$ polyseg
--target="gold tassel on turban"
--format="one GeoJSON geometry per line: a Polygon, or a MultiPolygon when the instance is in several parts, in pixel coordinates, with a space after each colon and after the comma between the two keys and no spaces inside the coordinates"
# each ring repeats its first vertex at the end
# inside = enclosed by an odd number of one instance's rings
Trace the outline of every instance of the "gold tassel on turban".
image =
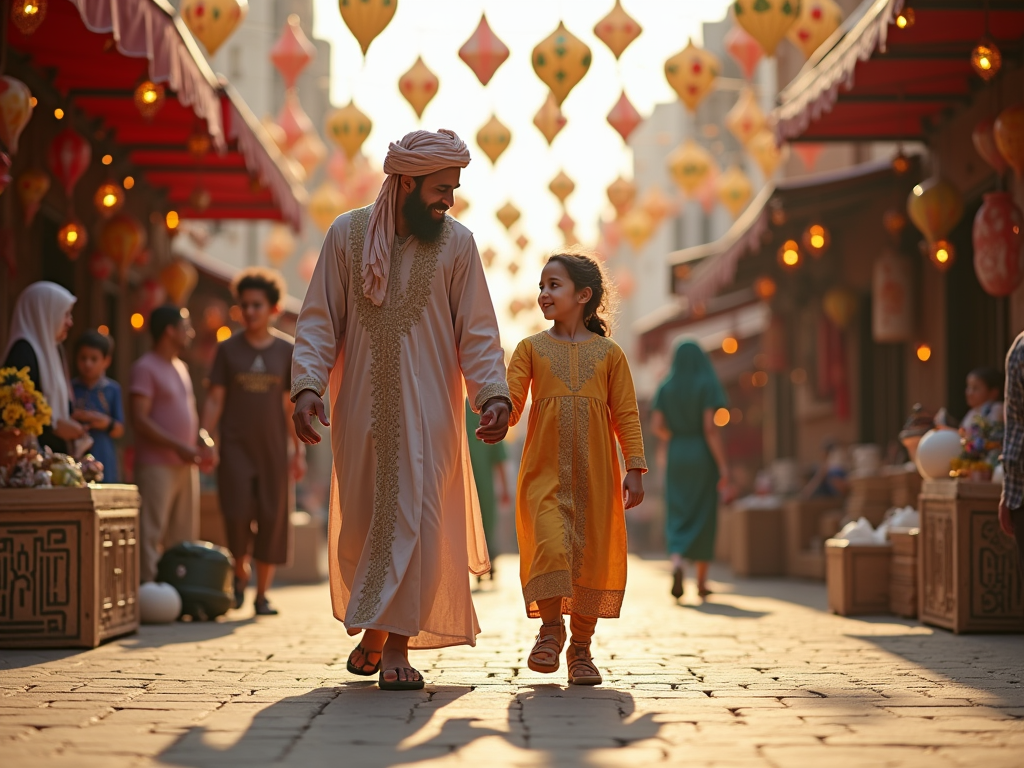
{"type": "Polygon", "coordinates": [[[399,143],[392,142],[384,162],[383,169],[387,176],[378,195],[369,221],[363,256],[363,276],[364,295],[374,304],[380,307],[385,297],[388,283],[391,249],[395,235],[396,209],[400,175],[419,177],[453,167],[464,168],[470,163],[470,155],[466,144],[452,130],[442,129],[435,133],[422,130],[407,133],[399,143]]]}

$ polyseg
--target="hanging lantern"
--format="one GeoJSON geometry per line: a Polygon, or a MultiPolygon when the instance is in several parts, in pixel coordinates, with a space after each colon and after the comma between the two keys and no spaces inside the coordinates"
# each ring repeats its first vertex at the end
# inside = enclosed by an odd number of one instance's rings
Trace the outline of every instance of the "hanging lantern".
{"type": "Polygon", "coordinates": [[[843,19],[842,9],[832,0],[801,0],[799,18],[788,30],[787,37],[803,54],[805,59],[810,59],[817,49],[838,29],[843,19]]]}
{"type": "Polygon", "coordinates": [[[683,50],[667,60],[664,67],[666,79],[690,111],[695,111],[699,105],[711,90],[721,69],[719,59],[709,52],[696,46],[691,39],[683,50]]]}
{"type": "Polygon", "coordinates": [[[297,80],[301,73],[316,56],[316,48],[302,30],[300,17],[296,14],[290,14],[279,37],[270,51],[269,59],[281,75],[286,89],[294,87],[297,80]]]}
{"type": "Polygon", "coordinates": [[[628,211],[621,219],[622,234],[632,247],[635,252],[639,251],[648,241],[653,234],[656,225],[647,211],[639,206],[628,211]]]}
{"type": "Polygon", "coordinates": [[[497,255],[493,248],[487,247],[481,254],[481,260],[485,268],[489,268],[493,265],[497,255]]]}
{"type": "Polygon", "coordinates": [[[994,134],[994,120],[986,117],[977,123],[972,132],[972,142],[980,157],[1001,176],[1007,170],[1008,165],[996,146],[994,134]]]}
{"type": "Polygon", "coordinates": [[[913,269],[910,260],[889,249],[885,249],[873,266],[872,283],[872,338],[877,343],[904,343],[912,340],[915,329],[915,320],[913,296],[913,269]]]}
{"type": "Polygon", "coordinates": [[[694,196],[697,201],[705,214],[709,216],[718,202],[718,179],[720,175],[717,164],[714,163],[710,166],[708,175],[697,189],[694,196]]]}
{"type": "Polygon", "coordinates": [[[906,215],[901,211],[894,208],[890,208],[884,213],[882,218],[883,226],[894,242],[899,242],[906,224],[906,215]]]}
{"type": "Polygon", "coordinates": [[[558,223],[558,228],[566,235],[574,231],[575,226],[575,221],[566,213],[563,214],[558,223]]]}
{"type": "Polygon", "coordinates": [[[777,145],[774,133],[765,128],[752,137],[747,147],[748,151],[760,168],[766,178],[771,178],[785,157],[784,150],[777,145]]]}
{"type": "Polygon", "coordinates": [[[567,121],[562,113],[559,105],[553,94],[549,92],[545,102],[534,117],[533,123],[542,133],[550,146],[555,137],[565,126],[567,121]]]}
{"type": "Polygon", "coordinates": [[[371,43],[388,25],[394,16],[397,6],[397,0],[339,0],[341,17],[360,45],[364,58],[371,43]]]}
{"type": "Polygon", "coordinates": [[[186,26],[195,38],[202,42],[211,58],[221,46],[245,18],[248,12],[248,0],[183,0],[179,10],[186,26]]]}
{"type": "Polygon", "coordinates": [[[79,222],[75,220],[70,220],[58,231],[57,238],[57,243],[62,252],[72,261],[76,260],[88,243],[88,236],[85,227],[79,222]]]}
{"type": "Polygon", "coordinates": [[[613,251],[617,249],[621,243],[622,237],[622,233],[621,222],[617,220],[611,220],[609,221],[601,221],[599,225],[601,237],[605,245],[609,251],[613,251]]]}
{"type": "Polygon", "coordinates": [[[311,219],[320,231],[326,233],[335,219],[347,210],[347,202],[344,196],[332,182],[324,181],[310,196],[307,208],[311,219]]]}
{"type": "Polygon", "coordinates": [[[948,241],[944,239],[940,239],[930,245],[929,250],[929,259],[940,272],[944,272],[951,268],[955,260],[956,252],[954,246],[948,241]]]}
{"type": "Polygon", "coordinates": [[[689,138],[669,154],[667,161],[670,174],[677,185],[688,195],[692,197],[706,180],[710,174],[715,161],[709,152],[693,140],[689,138]]]}
{"type": "Polygon", "coordinates": [[[114,262],[123,276],[143,251],[146,241],[146,232],[139,222],[131,216],[125,213],[118,213],[101,225],[97,244],[100,251],[114,262]]]}
{"type": "Polygon", "coordinates": [[[194,210],[200,212],[204,211],[209,208],[212,201],[212,193],[206,188],[199,183],[192,191],[189,196],[188,201],[189,206],[194,210]]]}
{"type": "Polygon", "coordinates": [[[351,171],[351,165],[345,153],[337,149],[332,152],[327,164],[326,169],[327,175],[331,178],[340,189],[344,188],[349,178],[351,171]]]}
{"type": "Polygon", "coordinates": [[[753,90],[749,87],[744,87],[739,96],[736,103],[727,114],[725,120],[725,125],[742,146],[747,146],[755,135],[762,131],[766,126],[766,118],[758,103],[753,90]]]}
{"type": "Polygon", "coordinates": [[[804,232],[802,238],[802,243],[806,251],[814,258],[820,258],[827,250],[830,244],[830,234],[827,228],[820,224],[811,224],[804,232]]]}
{"type": "Polygon", "coordinates": [[[27,86],[18,79],[5,75],[0,78],[0,139],[7,148],[9,154],[14,155],[18,150],[18,142],[21,134],[31,118],[33,108],[31,92],[27,86]]]}
{"type": "Polygon", "coordinates": [[[765,276],[761,276],[756,279],[754,283],[754,289],[755,295],[763,301],[768,301],[774,296],[777,291],[777,284],[771,277],[765,276]]]}
{"type": "Polygon", "coordinates": [[[124,206],[125,198],[123,187],[119,184],[109,181],[102,184],[98,187],[93,199],[94,206],[101,217],[105,219],[109,218],[118,212],[124,206]]]}
{"type": "Polygon", "coordinates": [[[16,192],[22,205],[24,216],[23,220],[25,227],[30,226],[42,202],[50,187],[50,176],[44,171],[34,167],[20,174],[16,182],[16,192]]]}
{"type": "Polygon", "coordinates": [[[752,79],[758,64],[763,56],[763,51],[759,43],[745,30],[739,26],[733,26],[725,36],[724,41],[726,50],[742,70],[744,77],[748,80],[752,79]]]}
{"type": "Polygon", "coordinates": [[[517,263],[513,261],[507,265],[507,269],[511,276],[515,276],[518,272],[520,267],[517,263]]]}
{"type": "Polygon", "coordinates": [[[1018,179],[1024,179],[1024,104],[1017,104],[1003,110],[995,121],[993,131],[996,145],[1001,155],[1016,172],[1018,179]]]}
{"type": "Polygon", "coordinates": [[[98,251],[94,250],[90,256],[88,262],[88,268],[90,276],[95,280],[100,281],[104,281],[110,278],[114,271],[115,266],[113,262],[110,258],[98,251]]]}
{"type": "Polygon", "coordinates": [[[201,159],[209,152],[211,145],[211,141],[208,133],[201,123],[197,123],[192,132],[187,140],[187,148],[190,155],[197,159],[201,159]]]}
{"type": "Polygon", "coordinates": [[[636,280],[631,270],[625,267],[618,267],[612,276],[618,295],[627,299],[632,296],[636,288],[636,280]]]}
{"type": "Polygon", "coordinates": [[[897,13],[894,22],[898,29],[905,30],[914,26],[916,19],[916,15],[914,9],[910,7],[910,3],[906,2],[903,6],[902,10],[897,13]]]}
{"type": "Polygon", "coordinates": [[[718,198],[723,205],[735,219],[749,202],[752,192],[752,186],[748,177],[737,165],[733,165],[723,173],[719,180],[718,187],[718,198]]]}
{"type": "Polygon", "coordinates": [[[423,62],[422,57],[418,57],[414,65],[399,79],[399,89],[403,96],[413,108],[418,118],[422,118],[423,111],[436,94],[438,90],[439,80],[423,62]]]}
{"type": "Polygon", "coordinates": [[[744,28],[760,45],[767,56],[774,56],[778,45],[798,19],[801,3],[797,0],[735,0],[732,7],[737,24],[744,28]]]}
{"type": "Polygon", "coordinates": [[[293,146],[291,152],[291,157],[300,164],[309,178],[315,170],[323,161],[327,154],[327,148],[316,132],[312,131],[301,137],[293,146]]]}
{"type": "Polygon", "coordinates": [[[618,176],[606,190],[608,199],[616,210],[617,215],[621,216],[632,207],[635,201],[637,193],[636,185],[633,182],[618,176]]]}
{"type": "Polygon", "coordinates": [[[934,244],[940,240],[944,240],[960,220],[963,210],[962,198],[958,190],[947,182],[938,178],[932,178],[914,187],[908,198],[907,209],[910,219],[925,237],[929,244],[934,244]]]}
{"type": "Polygon", "coordinates": [[[892,169],[897,176],[900,176],[904,174],[909,170],[910,164],[909,158],[904,153],[900,145],[892,161],[892,169]]]}
{"type": "Polygon", "coordinates": [[[48,159],[50,167],[56,179],[64,189],[70,202],[72,195],[75,186],[89,165],[91,158],[91,145],[71,128],[67,128],[54,138],[49,148],[48,159]]]}
{"type": "Polygon", "coordinates": [[[13,0],[11,11],[11,19],[18,30],[22,35],[28,36],[34,33],[44,21],[47,13],[48,0],[13,0]]]}
{"type": "Polygon", "coordinates": [[[827,317],[841,330],[847,329],[856,314],[857,306],[857,295],[847,288],[833,288],[826,292],[822,300],[822,308],[827,317]]]}
{"type": "Polygon", "coordinates": [[[623,90],[618,101],[607,116],[607,121],[620,135],[626,142],[635,129],[643,122],[643,118],[632,105],[623,90]]]}
{"type": "Polygon", "coordinates": [[[595,25],[594,35],[604,43],[611,51],[617,60],[625,50],[641,33],[643,28],[622,8],[620,0],[616,0],[613,9],[595,25]]]}
{"type": "Polygon", "coordinates": [[[287,138],[283,129],[268,115],[261,120],[261,125],[267,133],[269,137],[282,153],[287,151],[287,138]]]}
{"type": "Polygon", "coordinates": [[[520,211],[510,202],[508,202],[495,213],[498,219],[508,231],[521,216],[520,211]]]}
{"type": "Polygon", "coordinates": [[[1008,192],[992,192],[983,195],[983,202],[974,219],[972,234],[974,253],[974,267],[979,283],[986,292],[997,297],[1010,295],[1024,279],[1024,216],[1008,192]]]}
{"type": "Polygon", "coordinates": [[[532,56],[533,67],[537,75],[550,89],[555,98],[559,107],[569,93],[588,71],[591,63],[591,52],[588,46],[569,32],[561,21],[558,27],[553,33],[534,48],[532,56]]]}
{"type": "Polygon", "coordinates": [[[264,252],[270,264],[275,267],[280,267],[293,253],[297,244],[290,228],[283,224],[274,224],[268,234],[264,243],[264,252]]]}
{"type": "Polygon", "coordinates": [[[476,139],[478,145],[494,164],[503,152],[508,148],[511,138],[511,134],[509,130],[494,114],[478,132],[476,139]]]}
{"type": "Polygon", "coordinates": [[[526,248],[529,242],[528,238],[524,234],[520,234],[516,239],[516,244],[518,248],[522,251],[526,248]]]}
{"type": "Polygon", "coordinates": [[[777,255],[779,265],[785,270],[791,271],[799,267],[802,261],[802,256],[800,252],[798,243],[794,240],[786,240],[779,249],[777,255]]]}
{"type": "Polygon", "coordinates": [[[459,50],[458,55],[470,68],[483,86],[487,85],[499,67],[508,59],[510,51],[492,31],[486,19],[485,13],[481,15],[481,19],[475,31],[459,50]]]}
{"type": "Polygon", "coordinates": [[[159,112],[165,101],[165,85],[145,79],[134,90],[134,101],[136,107],[143,118],[150,120],[159,112]]]}
{"type": "Polygon", "coordinates": [[[972,50],[970,59],[972,67],[977,75],[986,82],[995,77],[1001,69],[1002,61],[1001,53],[995,42],[988,38],[983,38],[972,50]]]}
{"type": "Polygon", "coordinates": [[[655,227],[658,225],[672,212],[673,206],[672,201],[668,198],[659,186],[651,186],[644,194],[639,203],[639,207],[643,209],[650,217],[655,227]]]}
{"type": "Polygon", "coordinates": [[[314,249],[309,249],[299,260],[296,271],[303,282],[308,284],[313,277],[320,253],[314,249]]]}
{"type": "Polygon", "coordinates": [[[448,214],[454,218],[459,219],[460,217],[470,206],[469,202],[464,197],[460,196],[454,198],[452,207],[448,210],[448,214]]]}
{"type": "Polygon", "coordinates": [[[558,174],[549,184],[549,189],[564,206],[567,197],[575,190],[575,184],[561,169],[558,174]]]}
{"type": "Polygon", "coordinates": [[[283,131],[285,139],[282,150],[288,152],[300,138],[315,131],[310,119],[301,106],[296,90],[292,89],[286,91],[283,105],[277,119],[277,123],[283,131]]]}
{"type": "Polygon", "coordinates": [[[325,132],[329,140],[345,152],[350,160],[355,156],[370,133],[372,126],[371,120],[350,101],[349,105],[343,108],[331,110],[327,115],[325,123],[325,132]]]}
{"type": "Polygon", "coordinates": [[[177,306],[182,307],[186,305],[198,282],[198,274],[196,269],[188,260],[178,258],[167,265],[159,274],[159,281],[171,303],[177,306]]]}
{"type": "Polygon", "coordinates": [[[792,145],[794,153],[798,156],[807,171],[813,171],[821,154],[824,149],[824,145],[818,143],[798,142],[792,145]]]}

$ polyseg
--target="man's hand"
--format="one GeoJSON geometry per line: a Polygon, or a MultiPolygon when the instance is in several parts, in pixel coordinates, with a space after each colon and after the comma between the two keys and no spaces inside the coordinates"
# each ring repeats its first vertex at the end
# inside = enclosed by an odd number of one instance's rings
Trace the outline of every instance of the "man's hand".
{"type": "Polygon", "coordinates": [[[630,509],[640,504],[644,498],[644,491],[642,478],[643,474],[640,469],[632,469],[626,472],[626,476],[623,482],[623,497],[625,509],[630,509]]]}
{"type": "Polygon", "coordinates": [[[201,455],[197,449],[182,443],[175,446],[174,449],[181,460],[188,464],[199,464],[201,460],[201,455]]]}
{"type": "Polygon", "coordinates": [[[485,404],[481,413],[480,424],[475,434],[478,439],[488,444],[494,444],[500,442],[507,435],[510,410],[506,401],[499,399],[492,399],[485,404]]]}
{"type": "Polygon", "coordinates": [[[329,427],[330,423],[327,418],[322,398],[314,390],[306,389],[300,393],[295,402],[295,406],[292,417],[296,434],[302,442],[309,444],[318,444],[322,438],[313,425],[312,418],[314,414],[323,426],[329,427]]]}
{"type": "Polygon", "coordinates": [[[1001,529],[1007,535],[1011,537],[1015,537],[1015,531],[1009,508],[1006,503],[1005,499],[1001,498],[998,507],[998,518],[1001,529]]]}

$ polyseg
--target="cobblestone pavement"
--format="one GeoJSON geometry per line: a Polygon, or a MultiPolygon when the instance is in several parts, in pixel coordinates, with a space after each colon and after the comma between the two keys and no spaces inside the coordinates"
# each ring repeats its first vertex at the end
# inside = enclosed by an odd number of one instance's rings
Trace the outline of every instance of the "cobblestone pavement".
{"type": "Polygon", "coordinates": [[[1021,766],[1024,761],[1024,645],[1019,637],[961,637],[892,619],[847,620],[824,613],[823,585],[780,580],[740,581],[719,572],[715,596],[701,606],[689,590],[685,605],[676,607],[669,596],[666,564],[633,559],[623,619],[599,623],[595,653],[606,679],[599,689],[568,688],[563,671],[546,677],[527,670],[524,661],[536,627],[522,613],[514,558],[499,559],[499,581],[477,594],[483,632],[476,647],[419,653],[414,658],[430,682],[423,692],[389,693],[344,671],[351,641],[329,614],[326,586],[280,588],[273,594],[283,614],[256,621],[245,608],[216,623],[146,627],[138,634],[90,651],[0,651],[0,763],[6,768],[29,766],[261,766],[619,766],[676,765],[695,766],[1021,766]]]}

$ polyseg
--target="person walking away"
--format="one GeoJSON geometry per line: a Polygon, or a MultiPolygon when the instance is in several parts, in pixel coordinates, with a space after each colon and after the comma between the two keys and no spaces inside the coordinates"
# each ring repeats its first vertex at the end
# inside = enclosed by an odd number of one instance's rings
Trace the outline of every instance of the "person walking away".
{"type": "Polygon", "coordinates": [[[89,434],[93,441],[90,452],[103,466],[103,483],[120,483],[119,464],[114,440],[121,438],[125,432],[121,385],[105,376],[112,362],[114,343],[112,338],[90,328],[81,335],[75,344],[75,357],[77,377],[72,380],[74,399],[73,417],[89,428],[89,434]]]}
{"type": "Polygon", "coordinates": [[[204,432],[200,433],[193,389],[188,367],[179,357],[189,346],[194,335],[187,311],[172,305],[164,305],[153,310],[148,321],[154,347],[132,365],[130,390],[130,406],[135,436],[135,479],[141,498],[140,521],[140,581],[154,581],[162,551],[184,541],[195,541],[199,535],[199,463],[208,464],[211,458],[212,439],[204,432]]]}
{"type": "Polygon", "coordinates": [[[1021,579],[1024,583],[1024,333],[1020,333],[1013,342],[1006,358],[1006,366],[1003,413],[1005,428],[1002,461],[1004,472],[1003,488],[998,509],[998,517],[1001,528],[1005,534],[1015,538],[1018,550],[1018,562],[1021,579]]]}
{"type": "MultiPolygon", "coordinates": [[[[493,558],[498,552],[497,529],[498,503],[507,504],[510,500],[505,468],[507,453],[503,442],[488,444],[470,435],[468,443],[470,459],[481,512],[483,527],[489,555],[492,559],[489,579],[493,581],[495,577],[493,558]]],[[[478,428],[480,420],[467,399],[465,408],[467,427],[478,428]]],[[[477,577],[478,584],[482,579],[482,575],[477,577]]]]}
{"type": "Polygon", "coordinates": [[[287,563],[289,556],[289,477],[298,481],[305,474],[305,447],[298,439],[291,425],[290,377],[293,345],[290,339],[270,326],[279,313],[285,285],[279,272],[254,267],[241,272],[234,281],[233,293],[242,313],[244,330],[219,344],[210,377],[210,387],[205,400],[201,425],[215,439],[214,462],[217,466],[218,496],[235,565],[234,589],[236,609],[242,607],[246,587],[251,577],[250,559],[256,561],[256,594],[254,604],[256,615],[275,615],[279,612],[268,602],[267,593],[273,579],[275,566],[287,563]]]}
{"type": "Polygon", "coordinates": [[[726,407],[726,396],[709,359],[695,341],[684,341],[676,348],[670,374],[658,389],[653,404],[652,427],[657,437],[668,442],[666,476],[666,538],[673,569],[672,596],[678,599],[683,595],[684,575],[683,558],[696,562],[698,594],[703,598],[711,593],[707,585],[708,565],[713,556],[717,522],[718,489],[728,484],[728,467],[720,432],[713,419],[715,410],[726,407]]]}
{"type": "Polygon", "coordinates": [[[618,618],[626,583],[627,549],[624,509],[633,508],[644,499],[642,475],[647,469],[633,381],[623,350],[609,338],[610,287],[598,261],[580,251],[568,251],[551,256],[542,271],[538,304],[552,327],[520,342],[509,363],[508,380],[513,406],[511,424],[522,418],[528,393],[533,396],[517,489],[516,521],[520,552],[520,573],[527,614],[543,621],[527,662],[530,669],[543,673],[556,673],[567,638],[563,615],[570,615],[571,642],[566,653],[569,684],[596,685],[603,681],[590,649],[598,618],[618,618]],[[616,446],[616,438],[626,462],[623,481],[616,446]]]}
{"type": "Polygon", "coordinates": [[[62,345],[73,325],[72,310],[77,299],[63,287],[51,282],[41,281],[29,285],[17,298],[14,309],[9,340],[3,356],[3,367],[28,368],[30,378],[38,391],[43,393],[51,409],[51,424],[44,427],[38,441],[41,447],[47,447],[58,453],[83,455],[88,446],[86,428],[72,417],[72,392],[62,345]]]}
{"type": "Polygon", "coordinates": [[[471,232],[446,214],[470,157],[465,143],[451,130],[415,131],[390,146],[383,165],[387,177],[373,206],[342,214],[329,228],[297,322],[291,381],[296,432],[306,444],[321,440],[310,419],[330,427],[334,463],[328,545],[333,609],[351,635],[364,634],[346,663],[350,674],[377,675],[381,690],[422,689],[424,677],[410,665],[408,651],[474,643],[479,630],[467,574],[486,574],[489,564],[478,504],[472,491],[463,405],[466,392],[481,420],[476,437],[493,444],[506,435],[510,405],[497,323],[480,257],[471,232]],[[327,420],[322,396],[330,389],[332,422],[327,420]]]}

